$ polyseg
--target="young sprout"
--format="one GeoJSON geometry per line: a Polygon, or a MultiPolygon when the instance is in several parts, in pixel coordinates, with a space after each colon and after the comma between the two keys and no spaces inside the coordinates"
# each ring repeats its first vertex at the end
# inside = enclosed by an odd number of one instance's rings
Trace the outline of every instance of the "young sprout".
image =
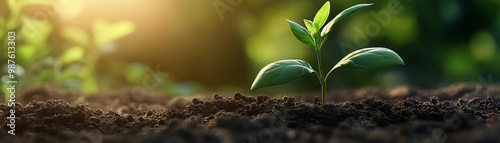
{"type": "Polygon", "coordinates": [[[269,64],[260,70],[251,87],[251,91],[259,88],[287,83],[307,75],[314,73],[319,79],[322,91],[322,102],[326,104],[327,81],[328,77],[334,70],[342,67],[347,68],[368,69],[392,65],[404,65],[404,62],[398,54],[389,49],[381,47],[375,47],[360,49],[349,54],[342,59],[327,72],[326,73],[323,69],[321,54],[321,49],[327,38],[327,34],[336,27],[351,14],[360,9],[371,5],[373,4],[359,4],[346,9],[340,13],[323,27],[330,13],[330,3],[326,2],[316,14],[312,22],[311,20],[303,19],[307,29],[291,20],[285,19],[288,23],[293,34],[298,40],[307,45],[314,48],[316,52],[316,56],[318,63],[318,71],[313,69],[308,62],[298,59],[290,59],[277,61],[269,64]]]}

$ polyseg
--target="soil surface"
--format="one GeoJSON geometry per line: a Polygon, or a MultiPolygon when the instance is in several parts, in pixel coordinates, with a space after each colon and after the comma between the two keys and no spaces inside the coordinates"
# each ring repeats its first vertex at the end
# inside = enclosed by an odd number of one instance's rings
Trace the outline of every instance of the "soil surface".
{"type": "Polygon", "coordinates": [[[313,142],[404,142],[427,143],[460,142],[500,142],[500,86],[460,83],[441,88],[426,90],[403,86],[388,90],[369,88],[354,90],[341,90],[331,91],[329,97],[332,101],[325,104],[321,104],[318,94],[298,96],[270,97],[261,95],[249,96],[237,93],[231,96],[217,94],[209,97],[189,98],[169,97],[147,92],[137,87],[121,91],[113,91],[90,95],[85,95],[48,86],[43,86],[25,90],[17,95],[15,130],[15,137],[7,132],[11,129],[8,125],[11,107],[5,104],[0,104],[0,142],[5,143],[126,143],[150,143],[169,142],[182,143],[186,142],[223,143],[294,142],[298,143],[313,142]]]}

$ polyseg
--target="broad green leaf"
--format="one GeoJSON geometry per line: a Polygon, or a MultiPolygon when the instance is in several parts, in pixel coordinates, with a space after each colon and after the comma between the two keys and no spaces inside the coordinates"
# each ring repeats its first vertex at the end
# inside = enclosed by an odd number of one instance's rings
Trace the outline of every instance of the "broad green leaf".
{"type": "Polygon", "coordinates": [[[321,33],[321,37],[328,34],[331,30],[331,29],[335,29],[338,25],[353,13],[358,10],[364,7],[372,5],[373,4],[360,4],[353,6],[346,9],[340,13],[333,19],[322,29],[321,33]]]}
{"type": "Polygon", "coordinates": [[[404,65],[404,61],[402,59],[398,54],[391,50],[386,48],[378,47],[374,47],[370,48],[366,48],[357,50],[347,55],[334,66],[331,71],[332,71],[337,68],[342,67],[348,68],[365,69],[369,69],[381,67],[385,66],[396,65],[401,64],[399,65],[404,65]]]}
{"type": "Polygon", "coordinates": [[[314,35],[316,31],[316,30],[313,26],[313,22],[309,20],[305,19],[304,18],[304,22],[306,26],[306,27],[312,36],[313,35],[314,35]]]}
{"type": "Polygon", "coordinates": [[[83,58],[84,54],[84,52],[83,48],[77,46],[65,50],[62,55],[58,60],[64,64],[68,64],[79,60],[83,58]]]}
{"type": "Polygon", "coordinates": [[[320,9],[316,14],[314,18],[313,23],[314,28],[319,30],[325,23],[329,15],[330,11],[330,3],[328,0],[320,9]]]}
{"type": "Polygon", "coordinates": [[[315,46],[314,42],[315,43],[314,39],[307,29],[296,23],[290,20],[286,19],[285,19],[289,24],[291,30],[293,34],[298,40],[307,45],[312,47],[316,47],[315,46]]]}
{"type": "Polygon", "coordinates": [[[102,46],[111,42],[119,39],[133,32],[135,28],[134,24],[132,22],[126,21],[111,23],[102,19],[99,19],[94,22],[92,27],[94,36],[94,41],[97,47],[101,48],[102,46]]]}
{"type": "Polygon", "coordinates": [[[63,37],[64,38],[69,41],[73,42],[81,46],[87,46],[90,41],[89,35],[83,29],[76,27],[66,27],[62,29],[62,33],[61,33],[63,37]]]}
{"type": "Polygon", "coordinates": [[[282,84],[287,83],[307,75],[315,72],[310,65],[306,61],[295,59],[291,59],[287,60],[282,60],[271,63],[261,69],[253,83],[250,90],[253,90],[264,87],[282,84]]]}

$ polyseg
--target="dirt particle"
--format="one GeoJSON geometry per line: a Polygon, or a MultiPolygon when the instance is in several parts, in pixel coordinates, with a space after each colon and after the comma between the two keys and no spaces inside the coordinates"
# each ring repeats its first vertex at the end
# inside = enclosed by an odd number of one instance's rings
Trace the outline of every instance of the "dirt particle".
{"type": "Polygon", "coordinates": [[[215,100],[222,100],[224,98],[218,94],[215,94],[213,98],[215,100]]]}
{"type": "Polygon", "coordinates": [[[313,100],[314,104],[321,104],[321,100],[320,97],[317,96],[313,98],[315,99],[313,100]]]}
{"type": "Polygon", "coordinates": [[[194,104],[201,104],[204,102],[200,100],[201,99],[195,98],[192,100],[193,105],[194,104]]]}
{"type": "Polygon", "coordinates": [[[257,104],[263,103],[264,102],[270,99],[268,96],[259,95],[258,97],[257,95],[257,104]]]}
{"type": "Polygon", "coordinates": [[[439,98],[435,96],[433,96],[432,98],[431,96],[430,102],[433,104],[437,104],[439,102],[439,98]]]}
{"type": "Polygon", "coordinates": [[[233,97],[234,97],[235,100],[243,100],[245,97],[240,93],[235,93],[233,97]]]}

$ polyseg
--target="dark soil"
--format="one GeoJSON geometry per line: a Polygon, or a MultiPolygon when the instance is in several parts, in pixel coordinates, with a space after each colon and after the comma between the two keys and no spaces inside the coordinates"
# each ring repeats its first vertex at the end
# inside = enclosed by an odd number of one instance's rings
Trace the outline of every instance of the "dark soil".
{"type": "Polygon", "coordinates": [[[0,135],[0,142],[11,143],[103,143],[145,142],[146,143],[169,142],[245,143],[264,142],[401,142],[432,143],[455,142],[500,142],[500,87],[474,84],[455,84],[447,87],[431,90],[424,90],[406,87],[399,87],[388,91],[373,89],[368,89],[332,91],[329,97],[333,101],[323,105],[317,97],[298,96],[274,98],[260,95],[255,97],[235,93],[233,96],[225,97],[216,94],[211,98],[197,98],[185,99],[160,96],[137,89],[133,89],[81,96],[77,93],[70,92],[47,86],[39,87],[27,90],[17,95],[16,127],[15,136],[6,133],[10,129],[7,125],[10,107],[5,104],[0,105],[1,130],[0,135]]]}

